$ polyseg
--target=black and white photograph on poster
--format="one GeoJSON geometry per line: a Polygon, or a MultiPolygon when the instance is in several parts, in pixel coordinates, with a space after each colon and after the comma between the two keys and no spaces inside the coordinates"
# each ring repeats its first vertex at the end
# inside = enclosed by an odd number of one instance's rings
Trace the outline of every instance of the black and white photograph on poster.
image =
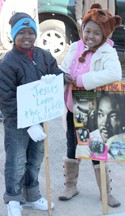
{"type": "Polygon", "coordinates": [[[84,92],[84,95],[82,91],[78,91],[74,90],[73,93],[73,101],[74,107],[73,105],[74,119],[74,124],[77,129],[77,127],[81,127],[83,126],[87,128],[92,131],[93,130],[95,129],[94,123],[95,113],[95,96],[97,93],[94,94],[91,90],[91,92],[84,92]]]}
{"type": "Polygon", "coordinates": [[[79,145],[88,144],[90,141],[90,137],[89,130],[88,129],[84,127],[79,127],[81,128],[76,129],[76,134],[79,145]]]}
{"type": "Polygon", "coordinates": [[[107,85],[104,89],[95,91],[86,91],[78,89],[73,90],[73,101],[74,105],[73,107],[74,117],[74,121],[75,125],[78,144],[77,145],[76,154],[76,158],[81,158],[93,160],[116,161],[125,161],[125,117],[124,113],[125,107],[125,91],[122,87],[124,83],[122,82],[117,82],[118,87],[113,89],[113,85],[107,85]],[[88,132],[88,138],[86,141],[83,136],[86,129],[88,132]],[[81,140],[79,133],[81,133],[81,140]]]}

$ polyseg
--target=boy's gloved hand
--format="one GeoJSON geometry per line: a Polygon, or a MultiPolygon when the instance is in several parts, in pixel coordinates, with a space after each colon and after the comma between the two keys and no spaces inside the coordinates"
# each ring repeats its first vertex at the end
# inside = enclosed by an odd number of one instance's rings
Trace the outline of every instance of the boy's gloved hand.
{"type": "Polygon", "coordinates": [[[43,131],[43,129],[41,125],[39,124],[35,125],[34,125],[30,127],[29,128],[27,131],[32,140],[36,142],[39,141],[44,140],[46,137],[46,135],[43,131]]]}
{"type": "Polygon", "coordinates": [[[42,75],[41,80],[42,80],[46,82],[47,83],[51,83],[52,81],[56,76],[55,74],[51,74],[43,76],[42,75]]]}

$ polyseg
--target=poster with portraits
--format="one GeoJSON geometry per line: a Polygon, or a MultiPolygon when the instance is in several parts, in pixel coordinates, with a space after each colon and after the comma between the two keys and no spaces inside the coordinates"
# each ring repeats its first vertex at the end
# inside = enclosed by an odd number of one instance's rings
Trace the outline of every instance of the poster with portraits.
{"type": "Polygon", "coordinates": [[[74,122],[77,140],[76,158],[94,160],[112,161],[125,162],[125,81],[121,82],[117,82],[95,89],[97,90],[87,91],[82,88],[76,88],[74,85],[72,90],[73,96],[73,104],[74,122]]]}

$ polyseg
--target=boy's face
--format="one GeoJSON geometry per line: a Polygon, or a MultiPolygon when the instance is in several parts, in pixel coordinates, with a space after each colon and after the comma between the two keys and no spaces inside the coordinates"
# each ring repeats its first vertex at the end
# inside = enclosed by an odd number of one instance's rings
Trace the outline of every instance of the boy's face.
{"type": "Polygon", "coordinates": [[[16,46],[18,46],[25,49],[30,49],[33,45],[34,44],[36,39],[36,35],[33,29],[31,28],[23,28],[25,29],[21,29],[16,36],[15,41],[14,41],[16,46]]]}

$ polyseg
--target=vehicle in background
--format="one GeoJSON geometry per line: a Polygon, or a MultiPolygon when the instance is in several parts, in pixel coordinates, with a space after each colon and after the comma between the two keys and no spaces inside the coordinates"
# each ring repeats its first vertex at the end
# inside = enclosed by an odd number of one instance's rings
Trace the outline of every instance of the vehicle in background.
{"type": "MultiPolygon", "coordinates": [[[[40,43],[42,48],[46,49],[50,50],[50,51],[56,58],[58,62],[59,63],[60,63],[65,55],[70,44],[75,41],[79,39],[79,35],[78,33],[75,15],[75,0],[65,0],[61,1],[57,0],[38,0],[39,25],[40,27],[40,43]]],[[[122,18],[122,25],[118,28],[116,30],[112,35],[112,39],[114,42],[116,49],[123,54],[125,53],[125,0],[116,0],[116,14],[120,15],[122,18]]]]}
{"type": "Polygon", "coordinates": [[[39,24],[40,36],[40,43],[42,48],[46,49],[50,50],[50,51],[56,58],[58,62],[59,63],[60,63],[65,55],[70,44],[75,41],[79,38],[78,32],[76,24],[75,13],[75,7],[74,9],[75,4],[75,0],[65,0],[61,1],[55,0],[39,0],[38,3],[39,24]]]}

